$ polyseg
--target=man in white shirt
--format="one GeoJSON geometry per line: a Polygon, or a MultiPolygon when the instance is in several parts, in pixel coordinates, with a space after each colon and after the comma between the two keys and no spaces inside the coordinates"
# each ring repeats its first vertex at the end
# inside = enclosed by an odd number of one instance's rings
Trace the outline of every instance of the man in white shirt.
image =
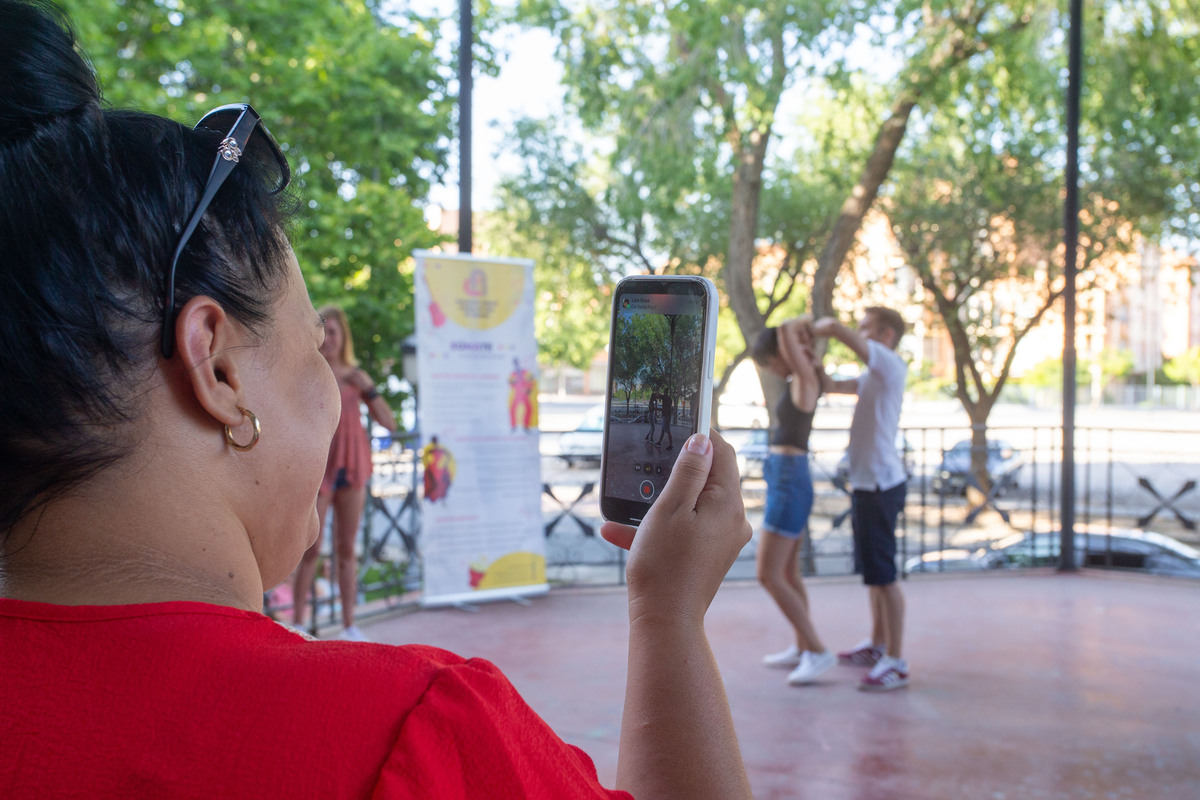
{"type": "Polygon", "coordinates": [[[895,530],[898,516],[905,503],[907,473],[895,446],[908,366],[895,351],[906,329],[901,314],[890,308],[874,307],[867,309],[856,331],[829,317],[812,322],[812,335],[838,339],[854,351],[867,367],[858,378],[837,381],[824,374],[823,391],[859,395],[850,427],[849,462],[849,481],[853,490],[851,515],[854,538],[855,561],[869,590],[872,615],[872,636],[838,656],[842,664],[873,667],[858,687],[866,691],[887,691],[908,685],[908,665],[901,652],[905,604],[897,579],[895,530]]]}

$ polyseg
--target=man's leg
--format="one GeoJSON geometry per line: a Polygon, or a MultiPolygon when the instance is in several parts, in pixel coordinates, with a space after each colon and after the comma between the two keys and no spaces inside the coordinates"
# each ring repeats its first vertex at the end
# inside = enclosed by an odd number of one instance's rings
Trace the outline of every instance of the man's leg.
{"type": "Polygon", "coordinates": [[[880,587],[868,587],[872,625],[871,630],[871,639],[873,643],[884,649],[887,641],[886,624],[885,625],[886,610],[883,593],[875,590],[880,587]]]}
{"type": "Polygon", "coordinates": [[[905,601],[898,582],[894,582],[886,586],[871,586],[872,606],[875,611],[874,628],[877,632],[875,641],[884,643],[886,655],[896,658],[902,657],[902,646],[904,625],[905,601]]]}
{"type": "Polygon", "coordinates": [[[902,655],[905,605],[903,595],[897,582],[895,529],[899,512],[903,507],[906,488],[903,483],[888,490],[872,492],[855,492],[861,496],[861,514],[859,518],[862,530],[864,580],[870,587],[877,625],[882,628],[885,653],[859,685],[860,690],[875,692],[888,691],[906,686],[909,680],[909,668],[902,655]]]}
{"type": "Polygon", "coordinates": [[[905,601],[897,579],[895,564],[897,520],[905,502],[906,484],[902,483],[896,487],[878,493],[878,509],[880,516],[880,531],[884,540],[884,550],[888,554],[887,563],[892,580],[879,583],[879,593],[881,598],[884,640],[887,655],[896,658],[901,657],[904,627],[905,601]]]}
{"type": "Polygon", "coordinates": [[[883,651],[886,640],[884,617],[885,612],[881,596],[870,583],[871,567],[868,561],[872,555],[871,540],[867,537],[873,524],[873,508],[871,494],[854,490],[851,496],[851,522],[854,566],[855,572],[861,574],[868,589],[868,600],[871,625],[869,640],[871,644],[883,651]]]}

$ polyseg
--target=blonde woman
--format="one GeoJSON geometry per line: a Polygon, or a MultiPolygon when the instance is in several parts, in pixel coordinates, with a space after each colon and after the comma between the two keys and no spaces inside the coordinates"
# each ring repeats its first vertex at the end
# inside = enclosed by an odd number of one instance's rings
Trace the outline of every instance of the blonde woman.
{"type": "MultiPolygon", "coordinates": [[[[346,315],[340,307],[329,305],[318,310],[325,322],[325,338],[320,350],[333,372],[339,388],[341,407],[339,422],[331,444],[326,470],[317,499],[317,513],[323,530],[328,509],[333,508],[333,535],[343,626],[342,638],[362,642],[366,637],[353,621],[357,594],[357,563],[355,541],[366,499],[367,484],[372,469],[370,439],[362,423],[360,404],[365,404],[371,419],[391,432],[397,428],[395,415],[366,372],[359,368],[346,315]]],[[[320,536],[304,555],[295,573],[294,590],[294,623],[300,626],[304,625],[321,545],[320,536]]]]}

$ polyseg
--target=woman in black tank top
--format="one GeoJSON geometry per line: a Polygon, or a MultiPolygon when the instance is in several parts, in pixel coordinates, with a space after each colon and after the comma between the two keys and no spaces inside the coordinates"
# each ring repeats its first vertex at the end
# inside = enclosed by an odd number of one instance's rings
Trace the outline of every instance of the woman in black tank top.
{"type": "Polygon", "coordinates": [[[800,318],[766,330],[753,343],[750,353],[759,367],[789,381],[777,405],[764,472],[767,483],[767,499],[757,553],[757,577],[791,625],[795,642],[784,651],[765,656],[764,665],[789,669],[788,684],[809,684],[836,663],[836,657],[823,645],[810,619],[808,596],[799,569],[799,547],[813,504],[814,494],[808,460],[808,443],[820,388],[820,365],[812,348],[812,339],[807,320],[800,318]]]}

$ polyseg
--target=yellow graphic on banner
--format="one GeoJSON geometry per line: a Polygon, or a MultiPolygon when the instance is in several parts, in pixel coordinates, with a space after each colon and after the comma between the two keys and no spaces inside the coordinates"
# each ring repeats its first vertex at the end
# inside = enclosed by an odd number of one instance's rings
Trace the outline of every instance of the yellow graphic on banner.
{"type": "Polygon", "coordinates": [[[505,555],[488,565],[477,563],[470,566],[470,585],[477,590],[492,589],[545,583],[545,556],[530,552],[516,552],[505,555]]]}
{"type": "Polygon", "coordinates": [[[427,260],[425,274],[434,305],[451,320],[463,328],[478,330],[493,328],[509,318],[522,299],[526,270],[509,265],[434,259],[427,260]]]}

